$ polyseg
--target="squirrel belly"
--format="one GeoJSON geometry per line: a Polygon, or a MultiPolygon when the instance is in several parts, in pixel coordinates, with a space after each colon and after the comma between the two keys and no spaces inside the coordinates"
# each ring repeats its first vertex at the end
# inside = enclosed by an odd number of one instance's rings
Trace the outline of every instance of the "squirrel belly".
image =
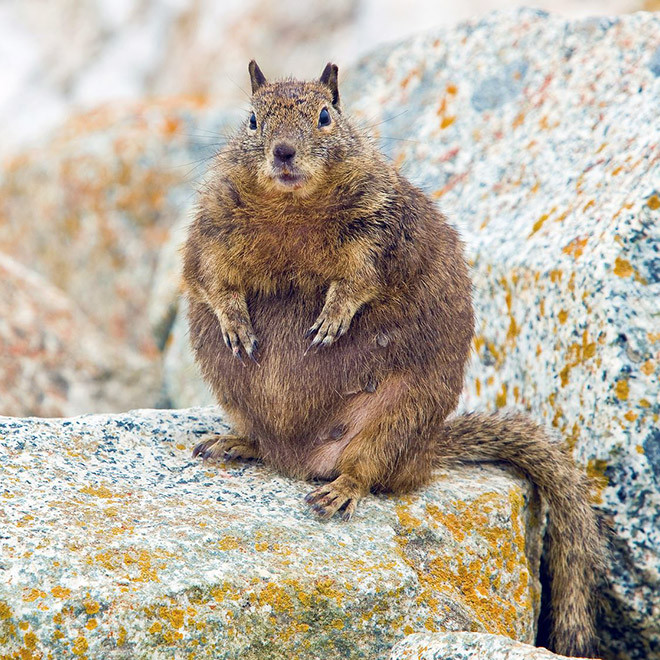
{"type": "Polygon", "coordinates": [[[435,468],[476,461],[506,461],[525,473],[547,502],[553,650],[563,654],[588,655],[597,647],[593,614],[597,577],[602,573],[605,553],[597,516],[589,502],[589,482],[562,448],[526,415],[466,415],[450,418],[458,403],[473,336],[471,284],[460,238],[426,195],[403,178],[344,114],[339,99],[336,65],[328,65],[317,82],[267,81],[254,61],[249,65],[252,87],[252,110],[235,136],[219,154],[201,194],[183,251],[183,279],[189,303],[190,338],[201,372],[232,422],[234,434],[203,441],[192,454],[204,458],[260,458],[287,475],[332,480],[312,490],[305,500],[322,519],[336,514],[350,520],[360,499],[372,491],[407,492],[429,481],[435,468]]]}
{"type": "MultiPolygon", "coordinates": [[[[204,377],[227,412],[235,428],[258,444],[260,458],[285,474],[305,478],[336,478],[340,455],[348,443],[368,426],[401,416],[411,417],[409,423],[398,422],[399,449],[405,457],[408,435],[426,434],[457,405],[469,343],[469,332],[453,349],[443,348],[445,333],[440,330],[455,318],[455,307],[428,288],[418,294],[412,291],[393,304],[387,300],[364,307],[352,318],[348,332],[329,348],[310,348],[310,339],[305,336],[324,306],[324,288],[303,290],[283,287],[277,292],[247,294],[246,302],[255,335],[259,338],[258,362],[237,360],[225,346],[219,321],[207,303],[190,299],[189,320],[193,348],[204,377]],[[409,413],[415,407],[428,412],[423,415],[409,413]]],[[[387,463],[370,490],[409,490],[430,479],[428,454],[411,445],[410,454],[419,453],[423,463],[406,486],[400,479],[390,480],[397,471],[394,461],[387,463]]]]}

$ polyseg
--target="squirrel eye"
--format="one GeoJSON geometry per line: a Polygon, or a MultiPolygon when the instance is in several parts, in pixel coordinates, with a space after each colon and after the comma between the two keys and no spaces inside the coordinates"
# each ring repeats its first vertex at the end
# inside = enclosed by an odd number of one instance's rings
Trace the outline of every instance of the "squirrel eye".
{"type": "Polygon", "coordinates": [[[249,126],[251,130],[256,130],[257,128],[257,123],[256,116],[254,112],[252,112],[249,122],[249,126]]]}
{"type": "Polygon", "coordinates": [[[331,118],[328,109],[324,107],[321,111],[319,116],[318,127],[328,126],[331,122],[331,118]]]}

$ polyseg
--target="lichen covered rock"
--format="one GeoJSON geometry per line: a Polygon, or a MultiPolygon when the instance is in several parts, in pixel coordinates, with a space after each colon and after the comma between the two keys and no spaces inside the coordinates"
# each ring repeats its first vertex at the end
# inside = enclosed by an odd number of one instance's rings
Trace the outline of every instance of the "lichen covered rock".
{"type": "Polygon", "coordinates": [[[156,405],[160,396],[161,376],[159,364],[104,336],[85,316],[66,295],[39,275],[0,252],[0,388],[0,415],[68,416],[86,412],[121,411],[136,405],[156,405]]]}
{"type": "Polygon", "coordinates": [[[523,406],[562,434],[576,458],[599,483],[597,504],[613,518],[616,541],[612,566],[613,590],[602,630],[609,653],[621,658],[645,658],[660,654],[660,433],[660,329],[660,125],[656,119],[660,83],[655,54],[660,44],[660,15],[643,13],[617,18],[568,22],[541,12],[525,10],[491,15],[481,21],[426,35],[374,53],[353,70],[343,92],[352,108],[379,132],[390,158],[403,165],[401,170],[434,198],[463,234],[473,268],[474,296],[478,319],[474,356],[465,391],[465,407],[523,406]]]}
{"type": "Polygon", "coordinates": [[[392,649],[390,660],[483,660],[487,658],[491,660],[569,660],[564,656],[557,655],[545,649],[518,642],[510,638],[496,635],[464,632],[466,633],[423,633],[410,635],[392,649]]]}
{"type": "Polygon", "coordinates": [[[121,342],[154,359],[158,355],[146,312],[159,251],[169,236],[170,229],[194,199],[194,178],[221,144],[226,114],[209,118],[210,110],[201,99],[178,98],[144,103],[110,105],[72,118],[39,147],[8,160],[0,174],[0,246],[18,261],[31,267],[66,293],[111,339],[121,342]]]}
{"type": "Polygon", "coordinates": [[[226,428],[215,408],[174,411],[143,411],[113,416],[88,416],[60,420],[0,418],[0,463],[3,475],[0,497],[0,654],[4,657],[40,657],[104,659],[200,658],[385,658],[393,643],[408,633],[430,630],[471,630],[504,634],[532,643],[540,597],[538,570],[542,532],[540,505],[523,479],[494,467],[464,468],[440,477],[434,485],[403,499],[385,496],[365,498],[352,522],[321,522],[308,512],[302,498],[311,485],[279,477],[262,466],[205,465],[191,459],[191,449],[200,438],[226,428]]]}

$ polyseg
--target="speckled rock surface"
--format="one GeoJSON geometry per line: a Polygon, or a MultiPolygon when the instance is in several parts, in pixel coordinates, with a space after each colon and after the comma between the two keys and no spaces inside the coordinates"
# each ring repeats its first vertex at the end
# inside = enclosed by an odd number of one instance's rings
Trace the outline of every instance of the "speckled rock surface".
{"type": "Polygon", "coordinates": [[[473,267],[474,293],[478,319],[474,357],[464,398],[466,407],[523,406],[558,430],[572,447],[575,458],[600,482],[599,506],[613,517],[616,537],[612,571],[614,588],[603,630],[609,654],[622,658],[660,657],[660,431],[660,123],[658,119],[660,77],[654,63],[660,48],[660,15],[646,14],[572,22],[530,10],[488,16],[485,20],[423,37],[377,52],[363,61],[343,87],[355,110],[380,132],[387,152],[403,171],[433,197],[464,235],[473,267]]]}
{"type": "Polygon", "coordinates": [[[478,633],[421,633],[408,636],[401,642],[397,643],[391,652],[390,660],[482,660],[486,659],[491,660],[567,660],[566,656],[561,656],[553,653],[544,648],[539,648],[497,635],[478,633]]]}
{"type": "Polygon", "coordinates": [[[116,104],[74,117],[40,146],[6,162],[0,174],[0,247],[20,262],[31,267],[67,293],[88,316],[110,337],[155,358],[157,354],[146,312],[159,250],[169,237],[169,230],[191,202],[195,176],[222,142],[223,116],[211,112],[201,99],[177,98],[134,105],[116,104]]]}
{"type": "MultiPolygon", "coordinates": [[[[613,518],[616,538],[612,566],[613,591],[601,629],[611,656],[646,659],[660,654],[660,312],[660,123],[657,116],[660,93],[660,14],[641,13],[612,19],[567,20],[531,10],[518,10],[431,33],[373,52],[340,82],[345,107],[381,138],[384,150],[408,177],[428,192],[463,233],[472,265],[478,322],[474,356],[464,395],[465,408],[524,407],[559,431],[573,449],[574,456],[599,482],[598,505],[613,518]]],[[[191,360],[182,361],[188,378],[191,360]]],[[[171,344],[183,346],[181,335],[171,344]]]]}
{"type": "Polygon", "coordinates": [[[93,412],[125,410],[135,405],[154,406],[160,395],[161,372],[158,364],[117,343],[108,340],[63,293],[36,273],[24,267],[0,252],[0,415],[65,416],[93,412]]]}
{"type": "Polygon", "coordinates": [[[173,411],[141,411],[115,416],[87,416],[62,420],[0,418],[0,657],[117,659],[232,658],[263,660],[267,658],[385,658],[393,643],[409,633],[427,630],[471,630],[504,634],[532,642],[539,603],[538,567],[541,539],[539,504],[524,481],[496,467],[473,467],[440,476],[434,485],[408,498],[368,497],[350,523],[320,522],[308,513],[302,498],[311,485],[278,477],[262,466],[203,465],[191,459],[191,448],[201,437],[225,429],[216,408],[173,411]]]}

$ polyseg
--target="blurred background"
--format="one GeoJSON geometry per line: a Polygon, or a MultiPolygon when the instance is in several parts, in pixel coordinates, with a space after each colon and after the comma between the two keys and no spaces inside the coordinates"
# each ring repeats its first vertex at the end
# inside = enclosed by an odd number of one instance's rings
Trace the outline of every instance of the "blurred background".
{"type": "MultiPolygon", "coordinates": [[[[172,346],[171,328],[177,307],[177,248],[194,195],[194,185],[248,101],[247,61],[255,57],[268,77],[317,77],[328,59],[338,63],[343,76],[352,63],[374,47],[428,29],[478,17],[492,10],[516,7],[516,0],[308,0],[304,2],[253,0],[0,0],[0,414],[54,416],[155,406],[176,406],[210,402],[207,394],[187,385],[196,378],[185,358],[185,346],[172,346]]],[[[660,0],[544,0],[531,5],[571,18],[660,9],[660,0]]]]}

